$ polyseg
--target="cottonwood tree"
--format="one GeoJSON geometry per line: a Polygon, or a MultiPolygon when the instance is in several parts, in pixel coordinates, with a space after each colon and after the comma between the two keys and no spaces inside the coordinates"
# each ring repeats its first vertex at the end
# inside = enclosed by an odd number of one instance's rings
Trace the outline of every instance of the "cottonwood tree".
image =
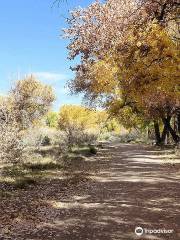
{"type": "MultiPolygon", "coordinates": [[[[157,128],[159,119],[162,119],[165,128],[162,135],[166,135],[168,128],[175,142],[179,142],[179,136],[173,130],[170,124],[170,120],[174,115],[179,116],[179,97],[178,72],[177,65],[179,61],[178,50],[178,41],[174,41],[174,36],[170,30],[171,23],[178,24],[177,17],[178,10],[176,1],[156,1],[151,0],[145,1],[116,1],[110,0],[103,4],[96,2],[84,9],[80,9],[73,11],[69,20],[68,18],[69,28],[65,30],[65,37],[70,38],[69,50],[70,58],[74,58],[79,55],[81,56],[81,61],[79,65],[74,68],[76,75],[75,79],[71,84],[72,89],[76,92],[85,92],[85,97],[94,102],[98,98],[102,99],[110,108],[115,101],[117,106],[120,108],[125,105],[130,106],[136,114],[141,114],[147,117],[151,116],[156,123],[157,128]],[[151,33],[149,38],[148,32],[151,33]]],[[[156,140],[161,143],[163,136],[156,140]]],[[[178,30],[175,35],[178,36],[178,30]]]]}
{"type": "Polygon", "coordinates": [[[65,132],[67,137],[68,143],[67,143],[70,149],[73,145],[78,145],[85,144],[85,143],[93,141],[96,137],[96,135],[94,131],[92,132],[93,128],[97,130],[99,122],[97,117],[96,119],[97,113],[87,108],[82,106],[70,105],[65,105],[60,108],[58,120],[59,125],[59,129],[65,132]]]}
{"type": "Polygon", "coordinates": [[[65,105],[60,108],[58,121],[59,125],[59,129],[65,132],[68,140],[68,144],[70,148],[74,145],[77,145],[91,143],[95,141],[100,133],[105,129],[110,130],[111,128],[118,131],[118,123],[112,120],[108,120],[108,114],[104,111],[93,110],[89,108],[83,106],[73,105],[65,105]]]}
{"type": "Polygon", "coordinates": [[[55,96],[54,94],[51,86],[43,84],[32,75],[28,76],[21,80],[17,81],[10,91],[10,97],[12,100],[12,110],[15,116],[17,123],[22,127],[20,128],[25,129],[33,124],[44,116],[49,110],[51,106],[53,101],[55,100],[55,96]]]}
{"type": "Polygon", "coordinates": [[[124,84],[124,91],[128,92],[129,102],[134,101],[137,108],[142,111],[144,116],[157,122],[158,119],[161,119],[164,125],[161,142],[164,142],[167,132],[170,132],[175,142],[179,142],[179,137],[171,126],[170,121],[173,116],[177,116],[180,106],[179,83],[179,65],[180,61],[178,48],[162,27],[157,24],[152,24],[143,33],[138,36],[137,40],[133,41],[125,55],[118,55],[118,61],[121,66],[118,70],[122,87],[124,84]]]}
{"type": "Polygon", "coordinates": [[[23,155],[23,150],[25,146],[23,142],[23,138],[26,129],[32,126],[44,116],[48,111],[54,99],[54,95],[52,89],[48,86],[41,83],[32,76],[30,76],[18,81],[17,81],[7,96],[0,99],[0,144],[0,160],[4,161],[13,162],[13,163],[21,160],[23,155]]]}

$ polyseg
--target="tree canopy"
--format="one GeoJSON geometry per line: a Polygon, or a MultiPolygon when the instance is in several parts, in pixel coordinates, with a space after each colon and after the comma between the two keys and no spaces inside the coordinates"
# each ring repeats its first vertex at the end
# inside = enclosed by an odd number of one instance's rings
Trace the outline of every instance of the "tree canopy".
{"type": "Polygon", "coordinates": [[[155,1],[151,0],[145,1],[134,1],[130,0],[120,1],[109,0],[104,3],[96,2],[84,9],[78,9],[72,12],[71,16],[68,20],[69,28],[65,30],[65,37],[70,38],[69,51],[69,57],[72,59],[77,56],[81,56],[80,64],[73,68],[76,74],[76,78],[69,83],[71,90],[77,93],[83,92],[86,99],[90,102],[97,102],[109,109],[112,114],[121,116],[126,113],[128,113],[127,108],[131,109],[131,112],[137,116],[137,123],[140,120],[157,122],[162,121],[164,125],[165,136],[169,130],[175,142],[179,141],[179,136],[172,128],[170,124],[172,117],[178,118],[180,109],[179,68],[179,56],[178,5],[177,1],[155,1]]]}

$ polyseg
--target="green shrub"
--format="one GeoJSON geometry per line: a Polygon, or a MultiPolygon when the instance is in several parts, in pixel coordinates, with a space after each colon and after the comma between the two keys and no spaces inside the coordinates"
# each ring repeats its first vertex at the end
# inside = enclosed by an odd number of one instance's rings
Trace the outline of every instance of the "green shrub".
{"type": "Polygon", "coordinates": [[[50,162],[40,163],[36,162],[38,163],[28,163],[24,165],[24,167],[31,170],[32,171],[44,171],[46,170],[59,169],[63,167],[59,164],[55,162],[50,162]]]}
{"type": "Polygon", "coordinates": [[[90,145],[89,148],[89,152],[92,154],[97,154],[97,149],[93,146],[90,145]]]}
{"type": "Polygon", "coordinates": [[[16,179],[15,183],[14,184],[15,188],[19,189],[23,189],[28,187],[29,185],[33,185],[37,184],[36,180],[30,177],[23,177],[25,178],[20,178],[16,179]]]}
{"type": "Polygon", "coordinates": [[[51,144],[51,140],[49,136],[44,136],[43,140],[42,138],[42,144],[41,142],[42,146],[49,146],[51,144]]]}

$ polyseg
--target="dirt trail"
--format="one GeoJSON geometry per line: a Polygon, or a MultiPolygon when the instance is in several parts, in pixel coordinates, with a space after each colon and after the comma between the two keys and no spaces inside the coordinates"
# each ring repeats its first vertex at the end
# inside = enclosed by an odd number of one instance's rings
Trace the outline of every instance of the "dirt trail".
{"type": "Polygon", "coordinates": [[[180,240],[180,163],[172,164],[165,164],[165,161],[159,151],[142,146],[126,144],[106,145],[95,157],[91,157],[76,165],[77,171],[82,179],[81,183],[74,183],[69,185],[62,179],[56,178],[46,181],[39,186],[23,192],[17,196],[16,203],[9,203],[0,207],[7,207],[13,209],[11,220],[11,226],[8,227],[2,224],[0,229],[1,231],[0,239],[25,240],[121,240],[147,239],[164,240],[168,239],[175,240],[180,240]],[[173,229],[175,233],[169,234],[147,234],[137,237],[133,230],[138,226],[148,229],[173,229]],[[86,168],[89,169],[88,179],[82,177],[87,174],[86,168]],[[19,201],[21,207],[17,207],[19,201]]]}

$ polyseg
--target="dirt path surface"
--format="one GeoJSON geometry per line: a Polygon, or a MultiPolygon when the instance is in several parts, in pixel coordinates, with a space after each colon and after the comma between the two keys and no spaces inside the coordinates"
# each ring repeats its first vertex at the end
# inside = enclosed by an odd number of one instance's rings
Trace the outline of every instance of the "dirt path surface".
{"type": "Polygon", "coordinates": [[[125,144],[106,145],[101,149],[97,155],[81,161],[74,161],[73,165],[74,177],[70,179],[61,178],[55,173],[54,178],[45,180],[40,184],[19,192],[8,199],[1,201],[0,206],[0,239],[23,240],[123,240],[143,239],[164,240],[168,239],[175,240],[180,240],[180,163],[171,164],[167,164],[164,155],[160,155],[160,151],[141,146],[125,144]],[[138,226],[148,229],[172,229],[175,231],[170,234],[145,234],[140,237],[136,236],[134,229],[138,226]]]}

